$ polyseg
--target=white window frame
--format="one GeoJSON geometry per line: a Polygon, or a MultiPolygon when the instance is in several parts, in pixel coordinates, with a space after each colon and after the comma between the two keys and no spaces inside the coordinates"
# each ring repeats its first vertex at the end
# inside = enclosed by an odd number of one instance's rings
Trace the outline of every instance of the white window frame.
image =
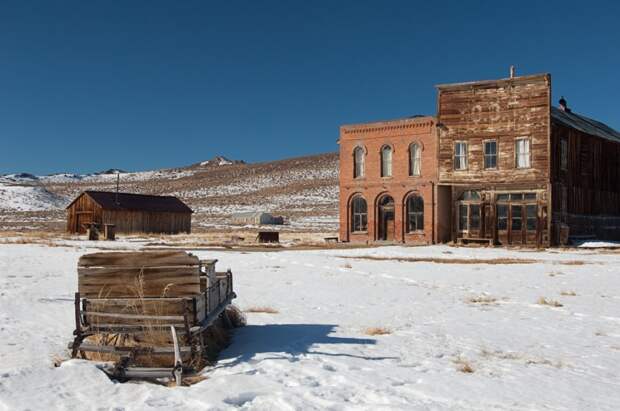
{"type": "Polygon", "coordinates": [[[393,147],[389,145],[383,145],[380,150],[380,158],[381,162],[380,167],[381,168],[380,173],[382,178],[392,177],[393,173],[393,147]],[[384,154],[387,151],[389,151],[389,158],[388,160],[384,154]]]}
{"type": "Polygon", "coordinates": [[[364,148],[360,146],[356,146],[353,151],[353,175],[354,179],[359,179],[365,177],[365,152],[364,148]],[[361,151],[361,157],[358,162],[357,153],[361,151]],[[360,169],[358,174],[358,165],[360,169]]]}
{"type": "Polygon", "coordinates": [[[410,170],[409,175],[411,176],[415,176],[417,177],[421,175],[421,166],[422,158],[421,154],[422,148],[420,144],[415,142],[409,145],[409,151],[410,170]]]}
{"type": "Polygon", "coordinates": [[[453,160],[453,167],[455,171],[462,171],[468,169],[468,142],[464,141],[454,141],[453,160]],[[464,153],[457,153],[457,147],[462,146],[464,147],[464,153]],[[458,163],[462,166],[457,168],[457,159],[462,159],[462,164],[460,160],[458,163]]]}
{"type": "Polygon", "coordinates": [[[483,140],[482,144],[483,146],[483,168],[486,170],[498,170],[499,148],[498,140],[496,139],[486,139],[488,140],[483,140]],[[489,154],[486,153],[486,144],[489,143],[495,143],[495,152],[493,155],[489,154]],[[487,157],[491,157],[494,156],[495,158],[495,166],[491,167],[487,167],[486,165],[486,161],[487,157]]]}
{"type": "Polygon", "coordinates": [[[515,151],[515,168],[520,169],[528,169],[532,167],[532,157],[531,138],[527,137],[520,137],[515,139],[514,149],[515,151]],[[527,153],[521,153],[519,150],[519,143],[524,141],[527,142],[527,153]],[[522,165],[520,161],[526,161],[527,163],[526,165],[522,165]]]}

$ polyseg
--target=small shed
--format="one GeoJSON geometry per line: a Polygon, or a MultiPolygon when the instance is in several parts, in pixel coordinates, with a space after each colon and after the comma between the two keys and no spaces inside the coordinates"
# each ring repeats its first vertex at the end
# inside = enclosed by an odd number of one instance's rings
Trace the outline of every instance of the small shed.
{"type": "Polygon", "coordinates": [[[232,220],[233,224],[237,224],[260,225],[279,225],[283,224],[283,217],[279,216],[273,216],[272,214],[264,212],[243,212],[239,213],[232,214],[232,220]]]}
{"type": "Polygon", "coordinates": [[[193,211],[184,203],[176,197],[97,191],[84,191],[67,206],[67,231],[71,233],[85,233],[88,226],[95,223],[101,227],[107,224],[113,224],[117,233],[164,233],[171,234],[191,232],[191,215],[193,211]]]}

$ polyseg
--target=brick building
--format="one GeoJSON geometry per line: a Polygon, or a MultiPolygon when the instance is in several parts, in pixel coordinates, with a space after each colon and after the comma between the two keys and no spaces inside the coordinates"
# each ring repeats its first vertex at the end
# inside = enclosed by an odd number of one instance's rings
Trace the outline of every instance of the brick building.
{"type": "Polygon", "coordinates": [[[568,107],[565,99],[560,99],[558,108],[551,105],[551,77],[548,73],[517,77],[511,70],[511,77],[502,79],[438,85],[437,117],[416,117],[391,121],[342,126],[340,132],[340,241],[367,242],[384,241],[419,244],[443,242],[485,242],[490,244],[547,246],[567,243],[570,237],[594,237],[610,240],[620,240],[620,133],[600,122],[576,113],[568,107]]]}
{"type": "Polygon", "coordinates": [[[437,179],[437,139],[434,116],[418,116],[410,118],[344,126],[340,127],[340,241],[366,242],[390,241],[419,244],[429,244],[434,242],[435,209],[434,190],[437,179]]]}

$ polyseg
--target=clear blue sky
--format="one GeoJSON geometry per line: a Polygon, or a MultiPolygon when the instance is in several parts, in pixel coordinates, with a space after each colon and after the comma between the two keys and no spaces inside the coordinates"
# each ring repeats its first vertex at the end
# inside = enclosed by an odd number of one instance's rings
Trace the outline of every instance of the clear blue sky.
{"type": "Polygon", "coordinates": [[[337,150],[338,127],[342,124],[394,118],[415,114],[436,114],[434,84],[506,77],[510,63],[517,65],[517,74],[552,72],[554,103],[563,94],[574,111],[592,116],[620,130],[620,1],[505,2],[435,1],[152,1],[19,1],[0,3],[0,173],[24,171],[42,174],[63,171],[90,172],[113,167],[136,170],[185,165],[218,155],[255,162],[337,150]]]}

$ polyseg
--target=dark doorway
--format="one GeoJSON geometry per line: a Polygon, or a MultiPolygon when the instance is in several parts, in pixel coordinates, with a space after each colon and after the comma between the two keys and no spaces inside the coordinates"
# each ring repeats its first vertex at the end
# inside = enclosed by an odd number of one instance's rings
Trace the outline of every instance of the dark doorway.
{"type": "Polygon", "coordinates": [[[392,197],[388,195],[384,195],[379,201],[378,210],[379,221],[378,226],[378,240],[387,241],[393,241],[394,239],[395,228],[394,215],[394,201],[392,197]]]}

